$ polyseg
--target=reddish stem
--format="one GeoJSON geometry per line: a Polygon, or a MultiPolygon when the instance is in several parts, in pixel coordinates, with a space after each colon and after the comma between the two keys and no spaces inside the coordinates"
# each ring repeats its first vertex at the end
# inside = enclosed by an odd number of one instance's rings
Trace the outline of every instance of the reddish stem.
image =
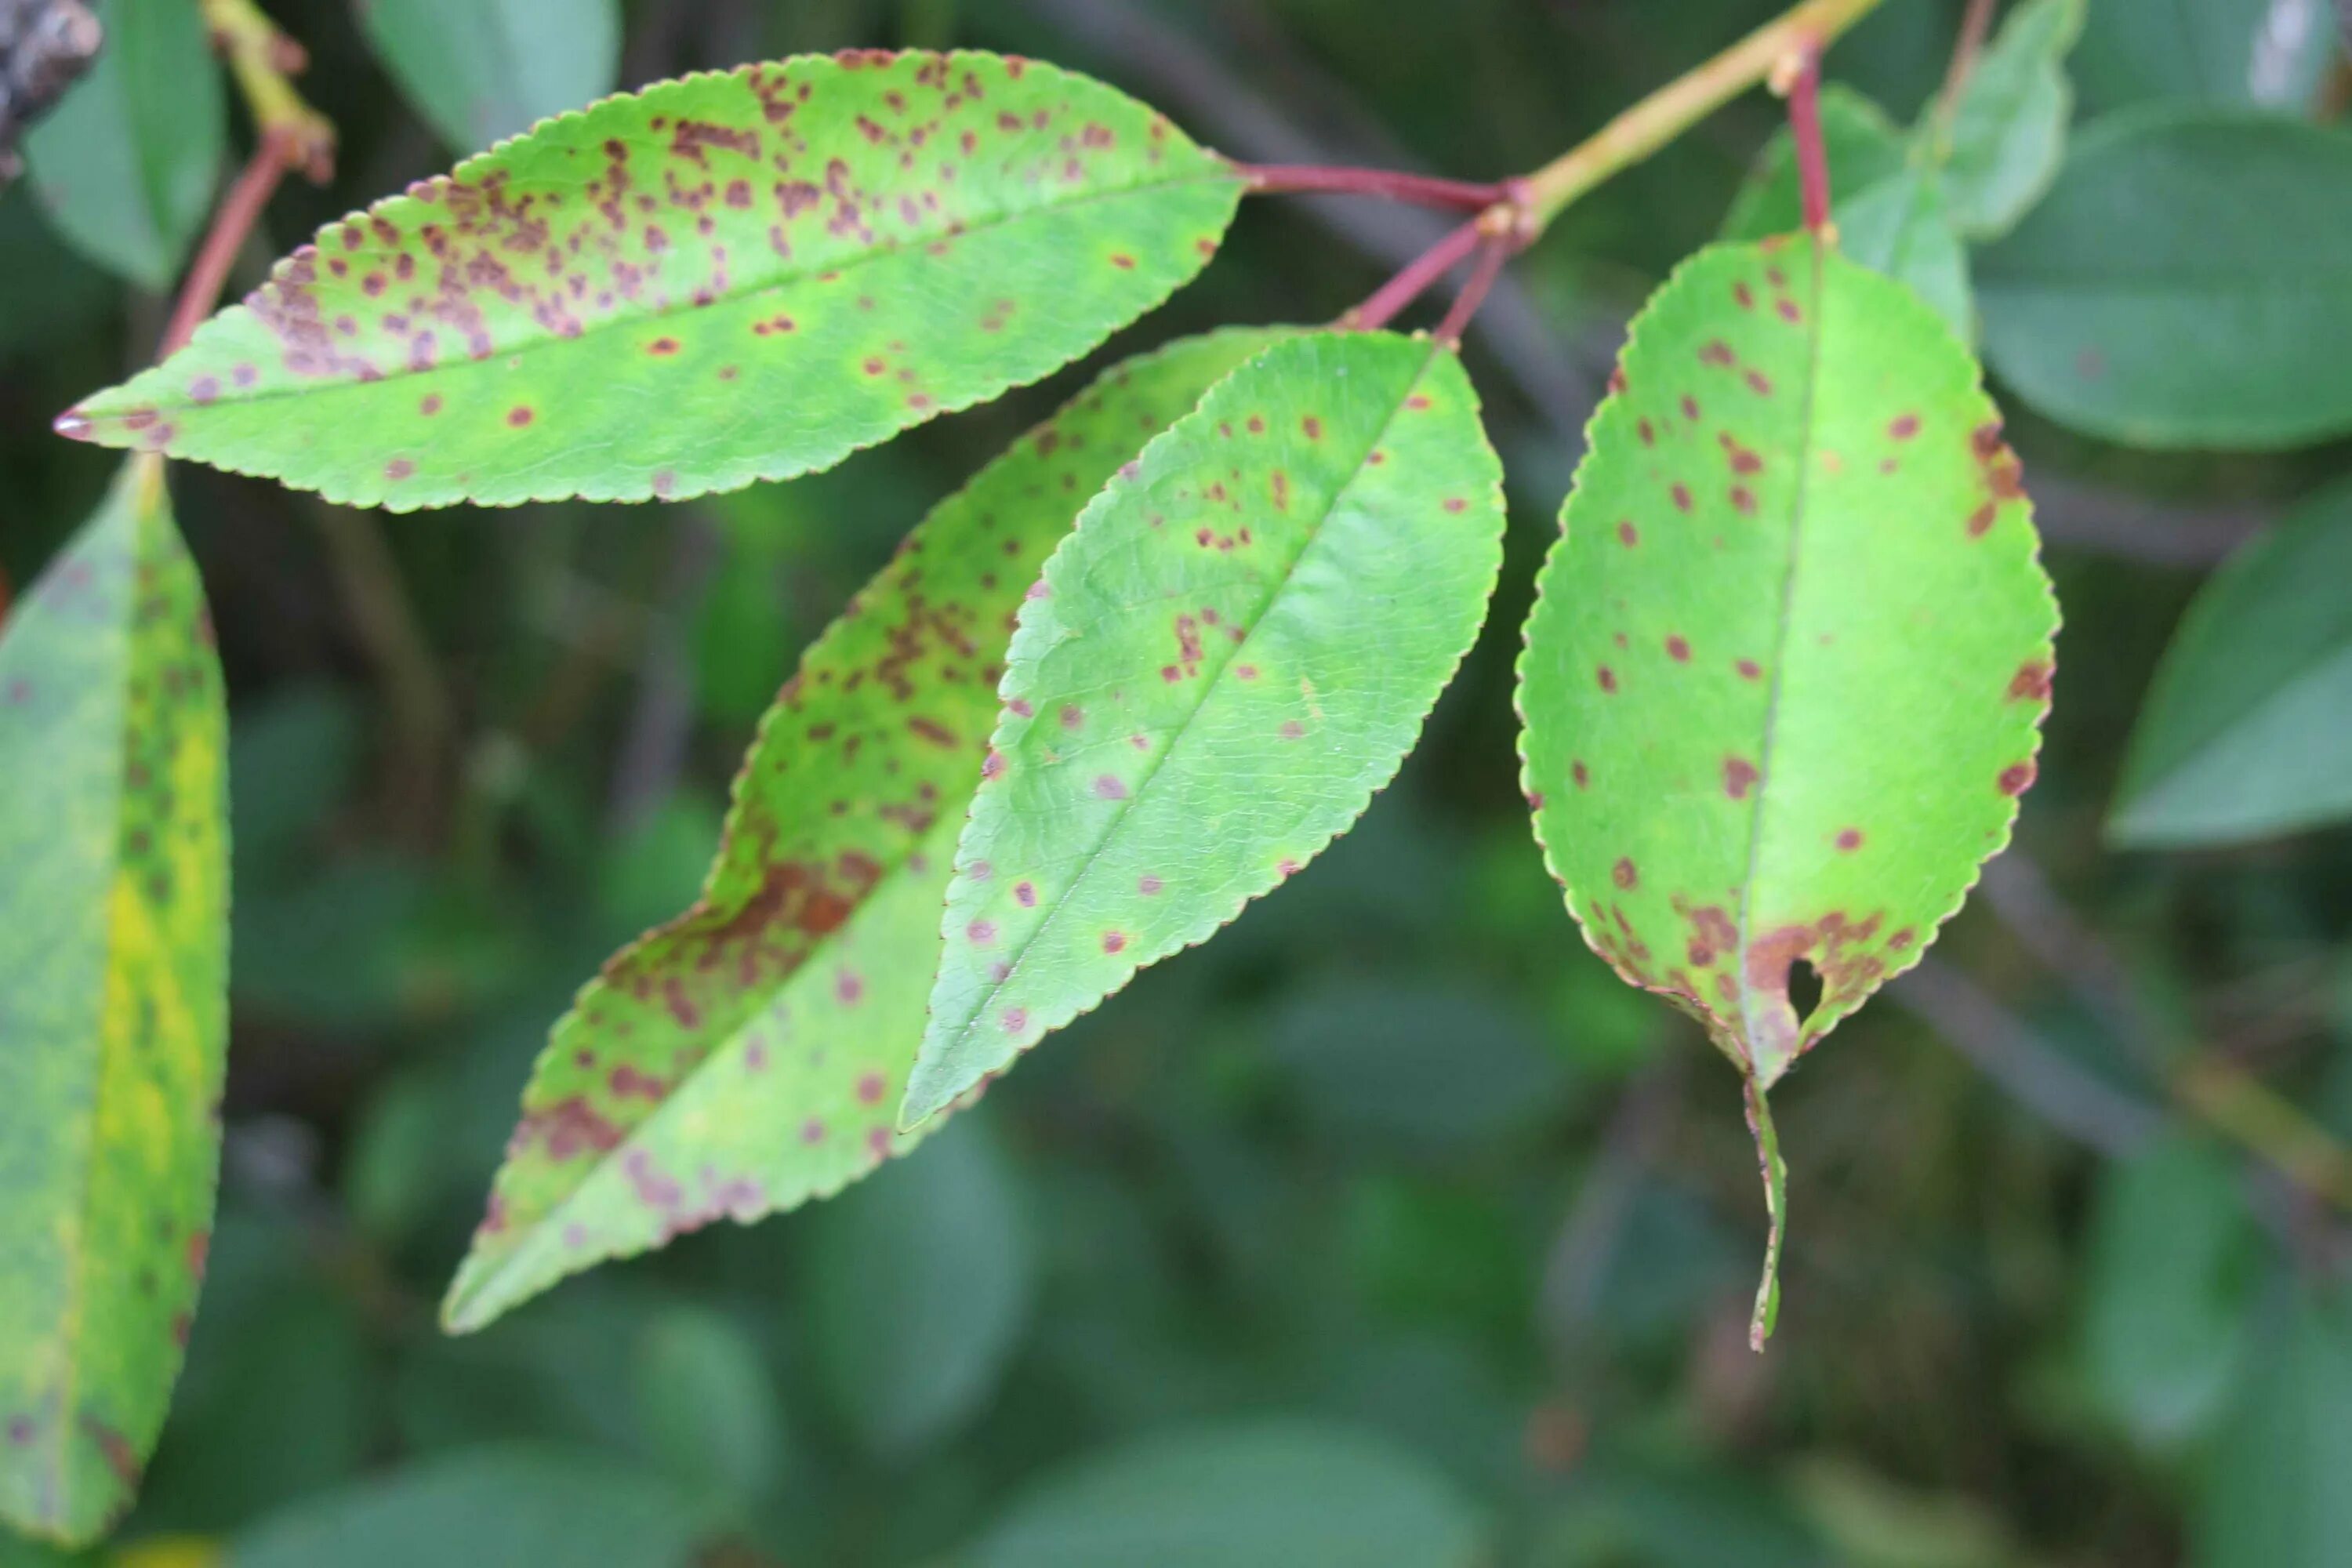
{"type": "Polygon", "coordinates": [[[1456,227],[1408,264],[1342,321],[1344,325],[1366,331],[1381,329],[1478,247],[1485,234],[1480,223],[1476,219],[1456,227]]]}
{"type": "Polygon", "coordinates": [[[1450,345],[1458,344],[1463,334],[1494,285],[1513,247],[1507,237],[1491,234],[1484,237],[1474,270],[1436,330],[1435,338],[1440,342],[1450,345]]]}
{"type": "Polygon", "coordinates": [[[1376,195],[1421,205],[1470,211],[1483,210],[1506,197],[1501,183],[1476,183],[1380,169],[1322,165],[1264,165],[1238,164],[1255,194],[1305,193],[1332,193],[1376,195]]]}
{"type": "Polygon", "coordinates": [[[253,156],[225,197],[184,284],[158,352],[158,361],[170,357],[187,342],[199,323],[211,312],[222,291],[236,255],[299,149],[290,136],[278,131],[265,133],[253,156]]]}
{"type": "Polygon", "coordinates": [[[1808,230],[1818,234],[1829,226],[1832,211],[1830,175],[1819,110],[1820,54],[1817,47],[1805,49],[1789,91],[1789,110],[1801,180],[1804,222],[1808,230]]]}

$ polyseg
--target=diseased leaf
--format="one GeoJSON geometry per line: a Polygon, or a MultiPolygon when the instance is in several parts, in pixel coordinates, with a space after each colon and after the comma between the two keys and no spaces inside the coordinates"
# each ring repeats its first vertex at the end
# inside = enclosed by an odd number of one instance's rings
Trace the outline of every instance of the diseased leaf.
{"type": "Polygon", "coordinates": [[[956,856],[928,1026],[899,1118],[919,1125],[1150,963],[1203,940],[1344,832],[1394,772],[1479,626],[1500,565],[1500,468],[1479,426],[1475,396],[1453,351],[1424,340],[1374,333],[1313,335],[1276,345],[1226,379],[1091,502],[1022,608],[1000,691],[1005,704],[956,856]]]}
{"type": "Polygon", "coordinates": [[[744,1222],[834,1191],[915,1141],[892,1136],[890,1118],[919,1045],[952,848],[994,715],[1000,650],[1022,596],[1087,497],[1221,376],[1271,341],[1268,330],[1237,330],[1186,341],[1117,367],[936,509],[897,557],[805,655],[748,755],[717,861],[698,908],[614,958],[556,1028],[523,1100],[523,1115],[480,1229],[444,1310],[453,1329],[475,1329],[565,1275],[604,1258],[636,1253],[725,1214],[744,1222]]]}
{"type": "Polygon", "coordinates": [[[2352,134],[2276,118],[2200,109],[2155,108],[2113,118],[2077,139],[2051,193],[2011,235],[1978,258],[1988,360],[2021,396],[2052,417],[2095,435],[2144,447],[2291,447],[2352,428],[2352,134]]]}
{"type": "MultiPolygon", "coordinates": [[[[1974,335],[1974,312],[1965,249],[1953,227],[1946,196],[1933,170],[1913,158],[1912,143],[1875,103],[1853,89],[1831,83],[1821,94],[1822,122],[1842,244],[1850,258],[1910,284],[1965,335],[1974,335]]],[[[1727,218],[1723,238],[1755,241],[1798,229],[1802,224],[1801,186],[1792,142],[1785,128],[1768,143],[1727,218]]]]}
{"type": "Polygon", "coordinates": [[[354,0],[360,21],[373,48],[410,100],[448,143],[464,153],[528,131],[534,123],[610,92],[616,83],[621,48],[616,0],[354,0]]]}
{"type": "Polygon", "coordinates": [[[1482,1561],[1484,1527],[1473,1507],[1448,1480],[1382,1441],[1346,1428],[1300,1421],[1262,1421],[1150,1436],[1072,1467],[1018,1502],[963,1558],[977,1568],[1296,1568],[1307,1564],[1347,1564],[1350,1568],[1469,1568],[1482,1561]]]}
{"type": "Polygon", "coordinates": [[[2246,546],[2203,588],[2174,638],[2134,732],[2109,832],[2120,843],[2154,847],[2235,843],[2310,827],[2352,816],[2352,489],[2338,488],[2309,503],[2274,532],[2246,546]]]}
{"type": "Polygon", "coordinates": [[[160,1430],[194,1311],[213,1213],[226,1007],[226,824],[225,699],[199,582],[170,517],[159,459],[130,462],[103,507],[13,611],[0,647],[0,1518],[36,1534],[79,1543],[97,1537],[126,1507],[160,1430]]]}
{"type": "Polygon", "coordinates": [[[1942,177],[1957,226],[1973,237],[1987,238],[2007,232],[2049,187],[2059,168],[2073,106],[2073,93],[2063,62],[2082,31],[2086,0],[2029,0],[2011,11],[1971,72],[1953,118],[1942,177]]]}
{"type": "Polygon", "coordinates": [[[2294,110],[2309,105],[2318,92],[2333,47],[2327,0],[2175,0],[2166,5],[2142,0],[2091,0],[2088,28],[2074,66],[2088,111],[2096,116],[2138,102],[2164,100],[2294,110]]]}
{"type": "Polygon", "coordinates": [[[669,82],[569,115],[322,231],[243,304],[216,315],[173,360],[63,416],[60,429],[100,442],[168,452],[394,511],[449,503],[687,496],[826,468],[852,450],[1053,371],[1164,298],[1213,255],[1242,190],[1236,171],[1144,106],[1083,77],[1013,58],[913,52],[810,58],[669,82]]]}
{"type": "Polygon", "coordinates": [[[1664,994],[1698,1020],[1747,1076],[1778,1217],[1778,1173],[1762,1091],[1891,975],[1910,966],[2007,835],[2018,797],[2033,779],[2038,725],[2048,706],[2056,616],[2019,475],[1970,357],[1918,300],[1802,236],[1782,245],[1717,247],[1685,265],[1641,314],[1541,577],[1520,668],[1523,778],[1546,855],[1590,943],[1631,983],[1664,994]],[[1791,973],[1802,962],[1822,978],[1821,1003],[1801,1019],[1789,1000],[1791,973]]]}
{"type": "Polygon", "coordinates": [[[103,9],[106,42],[89,72],[24,140],[33,185],[59,231],[89,258],[153,292],[167,289],[206,215],[225,148],[225,103],[218,72],[211,64],[204,23],[194,0],[109,0],[103,9]]]}
{"type": "Polygon", "coordinates": [[[904,1459],[952,1434],[985,1408],[1026,1328],[1036,1284],[1034,1248],[1014,1176],[986,1131],[985,1116],[960,1121],[925,1150],[812,1214],[804,1270],[804,1316],[812,1330],[814,1363],[839,1417],[869,1450],[886,1458],[904,1459]]]}

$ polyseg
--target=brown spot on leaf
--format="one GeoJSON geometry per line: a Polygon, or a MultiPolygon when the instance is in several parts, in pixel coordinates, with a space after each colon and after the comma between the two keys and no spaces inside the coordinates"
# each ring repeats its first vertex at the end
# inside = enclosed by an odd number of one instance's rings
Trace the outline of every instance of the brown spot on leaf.
{"type": "Polygon", "coordinates": [[[1728,797],[1735,800],[1745,799],[1760,776],[1756,766],[1747,759],[1737,756],[1727,756],[1722,768],[1724,791],[1728,797]]]}

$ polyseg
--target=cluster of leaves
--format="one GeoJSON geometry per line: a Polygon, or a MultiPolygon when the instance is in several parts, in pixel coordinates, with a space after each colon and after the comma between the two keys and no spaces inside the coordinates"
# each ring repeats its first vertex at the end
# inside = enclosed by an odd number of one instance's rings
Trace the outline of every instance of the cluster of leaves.
{"type": "MultiPolygon", "coordinates": [[[[557,119],[321,233],[177,356],[64,416],[67,433],[136,450],[115,498],[26,598],[0,647],[0,758],[57,796],[9,801],[11,887],[68,921],[0,906],[8,1078],[45,1135],[7,1143],[29,1176],[5,1302],[26,1355],[0,1369],[0,1502],[30,1529],[81,1540],[120,1512],[161,1426],[209,1235],[227,934],[221,685],[194,575],[163,504],[160,453],[383,507],[685,498],[806,473],[1075,361],[1201,270],[1248,182],[1142,104],[1055,68],[992,56],[908,53],[794,60],[670,83],[557,119]]],[[[1422,335],[1280,328],[1213,331],[1118,363],[924,519],[768,709],[695,907],[615,956],[554,1028],[445,1320],[474,1329],[581,1268],[830,1194],[925,1139],[1028,1048],[1308,865],[1391,778],[1481,626],[1503,563],[1502,473],[1453,343],[1422,335]]],[[[2319,291],[2347,174],[2343,138],[2285,118],[2174,108],[2116,116],[2073,141],[2065,57],[2084,26],[2082,0],[2018,6],[1958,98],[1907,135],[1858,94],[1825,100],[1838,237],[1797,236],[1795,158],[1769,151],[1718,245],[1685,264],[1638,318],[1539,582],[1519,677],[1524,784],[1546,858],[1595,952],[1696,1017],[1743,1076],[1778,1235],[1783,1180],[1767,1092],[1823,1034],[1920,955],[2011,828],[2052,695],[2056,618],[2015,458],[1964,338],[2036,409],[2090,434],[2150,445],[2283,446],[2352,425],[2344,370],[2280,302],[2319,291]],[[2176,262],[2183,213],[2215,256],[2176,262]]],[[[2220,577],[2185,630],[2136,746],[2116,831],[2144,842],[2225,842],[2352,811],[2324,720],[2347,696],[2341,506],[2324,503],[2220,577]]],[[[1456,1499],[1382,1451],[1327,1431],[1265,1427],[1115,1456],[1008,1517],[974,1562],[1150,1561],[1171,1499],[1224,1496],[1236,1552],[1455,1562],[1477,1535],[1456,1499]],[[1296,1500],[1328,1494],[1313,1535],[1280,1545],[1296,1500]]],[[[907,1256],[825,1258],[827,1363],[877,1449],[914,1443],[982,1398],[1024,1305],[1018,1225],[979,1133],[958,1134],[863,1198],[912,1205],[907,1256]],[[953,1330],[884,1346],[858,1321],[890,1290],[952,1301],[953,1330]]],[[[144,89],[135,42],[84,89],[109,131],[31,149],[44,191],[76,190],[75,156],[124,205],[59,204],[66,235],[136,279],[168,279],[208,201],[222,108],[206,72],[144,89]],[[214,141],[119,131],[184,113],[214,141]]],[[[464,1529],[517,1553],[587,1527],[654,1562],[705,1528],[696,1511],[518,1455],[513,1472],[424,1472],[255,1542],[258,1561],[352,1561],[378,1517],[475,1517],[510,1483],[535,1510],[464,1529]]],[[[383,56],[453,141],[515,131],[611,74],[610,16],[541,53],[515,17],[380,5],[362,12],[383,56]]],[[[656,1352],[685,1386],[723,1388],[738,1351],[688,1324],[656,1352]]],[[[2210,1363],[2152,1421],[2188,1424],[2224,1379],[2210,1363]]],[[[123,6],[125,36],[163,39],[194,8],[123,6]]],[[[652,1413],[692,1444],[710,1418],[652,1413]]]]}

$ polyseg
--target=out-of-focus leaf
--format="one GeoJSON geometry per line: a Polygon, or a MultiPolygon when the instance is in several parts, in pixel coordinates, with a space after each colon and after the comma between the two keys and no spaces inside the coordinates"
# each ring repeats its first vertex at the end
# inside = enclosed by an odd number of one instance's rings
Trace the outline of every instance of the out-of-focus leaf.
{"type": "Polygon", "coordinates": [[[1977,271],[1987,355],[1995,371],[2043,414],[2094,435],[2145,447],[2288,447],[2352,428],[2352,356],[2339,351],[2352,336],[2352,133],[2271,117],[2198,108],[2158,107],[2109,119],[2076,140],[2051,192],[2011,235],[1979,255],[1977,271]]]}
{"type": "Polygon", "coordinates": [[[619,67],[620,21],[616,0],[354,0],[362,26],[377,55],[415,105],[454,149],[466,153],[523,132],[537,121],[587,103],[613,90],[619,67]]]}
{"type": "Polygon", "coordinates": [[[1483,1524],[1472,1505],[1444,1479],[1387,1443],[1345,1428],[1298,1422],[1260,1422],[1150,1437],[1086,1461],[1039,1485],[964,1555],[971,1568],[1297,1568],[1307,1564],[1347,1564],[1349,1568],[1469,1568],[1480,1560],[1483,1524]]]}
{"type": "Polygon", "coordinates": [[[2192,1534],[2194,1568],[2340,1568],[2352,1538],[2352,1488],[2343,1483],[2352,1472],[2352,1313],[2340,1297],[2299,1296],[2284,1321],[2264,1335],[2258,1367],[2218,1433],[2205,1473],[2192,1534]]]}
{"type": "Polygon", "coordinates": [[[2244,1354],[2254,1242],[2232,1160],[2210,1143],[2183,1137],[2160,1142],[2108,1169],[2103,1175],[2091,1236],[2084,1343],[2093,1384],[2105,1404],[2142,1442],[2174,1446],[2199,1436],[2228,1394],[2244,1354]]]}
{"type": "Polygon", "coordinates": [[[2091,0],[2088,26],[2073,67],[2087,110],[2096,115],[2142,101],[2164,100],[2296,110],[2309,104],[2320,85],[2334,45],[2329,0],[2187,0],[2161,5],[2151,0],[2091,0]]]}
{"type": "Polygon", "coordinates": [[[985,1405],[1027,1324],[1034,1289],[1034,1250],[1021,1193],[982,1122],[968,1119],[946,1130],[919,1155],[892,1166],[813,1215],[805,1271],[807,1312],[824,1381],[838,1415],[869,1449],[887,1458],[905,1458],[955,1430],[985,1405]]]}
{"type": "MultiPolygon", "coordinates": [[[[1852,259],[1910,284],[1966,337],[1973,335],[1973,313],[1965,249],[1953,227],[1949,205],[1935,171],[1914,159],[1911,142],[1877,104],[1852,89],[1832,83],[1822,94],[1821,112],[1842,247],[1852,259]]],[[[1801,184],[1790,135],[1785,128],[1769,142],[1726,219],[1723,239],[1757,240],[1796,230],[1802,223],[1801,184]]]]}
{"type": "Polygon", "coordinates": [[[1276,345],[1224,380],[1090,504],[1022,608],[1000,690],[1006,702],[957,853],[929,1024],[899,1121],[917,1125],[1158,960],[1202,941],[1325,848],[1392,775],[1478,628],[1497,574],[1504,518],[1498,463],[1480,427],[1475,393],[1450,347],[1385,333],[1311,335],[1276,345]]]}
{"type": "Polygon", "coordinates": [[[648,1322],[637,1339],[634,1378],[639,1417],[651,1456],[688,1491],[706,1491],[740,1513],[775,1489],[785,1451],[774,1379],[753,1341],[732,1320],[710,1310],[682,1304],[669,1308],[648,1322]]]}
{"type": "Polygon", "coordinates": [[[2074,99],[2063,62],[2082,32],[2086,0],[2029,0],[2012,10],[1977,63],[1953,116],[1942,179],[1956,226],[1975,238],[1989,238],[2008,231],[2048,188],[2061,163],[2074,99]]]}
{"type": "Polygon", "coordinates": [[[2027,1568],[2005,1530],[1981,1505],[1961,1496],[1924,1493],[1903,1487],[1859,1463],[1822,1458],[1804,1465],[1795,1477],[1795,1488],[1805,1502],[1807,1513],[1829,1542],[1839,1568],[2027,1568]]]}
{"type": "Polygon", "coordinates": [[[984,53],[815,56],[687,79],[604,100],[329,227],[165,363],[71,410],[58,428],[108,445],[160,450],[394,511],[456,501],[685,497],[827,468],[855,449],[1042,375],[1087,351],[1194,275],[1216,248],[1242,189],[1236,170],[1123,94],[1053,67],[984,53]]]}
{"type": "Polygon", "coordinates": [[[0,355],[90,339],[114,301],[117,288],[106,274],[85,265],[54,236],[37,210],[36,199],[21,184],[0,191],[0,278],[39,280],[39,286],[0,289],[0,355]]]}
{"type": "Polygon", "coordinates": [[[1602,1448],[1580,1464],[1542,1531],[1530,1562],[1538,1568],[1827,1568],[1832,1561],[1827,1549],[1780,1493],[1742,1474],[1658,1462],[1602,1448]]]}
{"type": "Polygon", "coordinates": [[[748,1220],[837,1189],[912,1140],[893,1138],[889,1120],[919,1041],[960,803],[978,779],[1006,624],[1085,498],[1226,371],[1268,341],[1265,331],[1236,331],[1188,341],[1118,367],[932,512],[900,555],[807,654],[748,756],[716,868],[698,907],[617,957],[558,1026],[524,1097],[524,1120],[446,1310],[454,1327],[476,1328],[569,1272],[650,1247],[723,1214],[748,1220]]]}
{"type": "Polygon", "coordinates": [[[309,1500],[237,1537],[229,1568],[499,1568],[579,1563],[604,1568],[688,1568],[703,1523],[677,1490],[655,1477],[622,1468],[591,1454],[516,1447],[467,1450],[415,1464],[385,1479],[309,1500]]]}
{"type": "Polygon", "coordinates": [[[227,846],[225,698],[201,584],[172,520],[158,459],[130,461],[100,510],[14,610],[0,642],[0,1520],[70,1542],[91,1540],[126,1508],[162,1425],[194,1313],[213,1215],[226,1016],[227,846]]]}
{"type": "Polygon", "coordinates": [[[1566,1067],[1523,1019],[1488,997],[1471,992],[1373,980],[1349,980],[1300,992],[1276,1026],[1272,1053],[1299,1084],[1308,1116],[1342,1138],[1381,1149],[1428,1154],[1487,1151],[1559,1112],[1569,1083],[1566,1067]]]}
{"type": "MultiPolygon", "coordinates": [[[[2016,465],[1970,356],[1915,295],[1801,237],[1782,246],[1719,246],[1684,266],[1635,321],[1618,391],[1602,407],[1530,617],[1520,670],[1523,779],[1541,842],[1589,942],[1630,982],[1665,995],[1696,1018],[1746,1077],[1779,1236],[1779,1168],[1761,1092],[1890,976],[1912,965],[2009,832],[2049,703],[2056,613],[2016,465]],[[1801,1019],[1789,987],[1800,962],[1821,977],[1821,1002],[1801,1019]]],[[[1773,1276],[1769,1261],[1759,1331],[1769,1331],[1773,1276]]]]}
{"type": "Polygon", "coordinates": [[[59,231],[90,258],[152,291],[168,288],[209,208],[225,146],[224,97],[199,8],[192,0],[108,0],[101,12],[107,37],[95,67],[24,140],[33,184],[59,231]]]}
{"type": "Polygon", "coordinates": [[[2309,503],[2271,534],[2249,543],[2205,586],[2180,625],[2138,721],[2126,764],[2110,834],[2126,845],[2174,846],[2236,842],[2307,827],[2352,815],[2352,489],[2338,489],[2309,503]]]}

